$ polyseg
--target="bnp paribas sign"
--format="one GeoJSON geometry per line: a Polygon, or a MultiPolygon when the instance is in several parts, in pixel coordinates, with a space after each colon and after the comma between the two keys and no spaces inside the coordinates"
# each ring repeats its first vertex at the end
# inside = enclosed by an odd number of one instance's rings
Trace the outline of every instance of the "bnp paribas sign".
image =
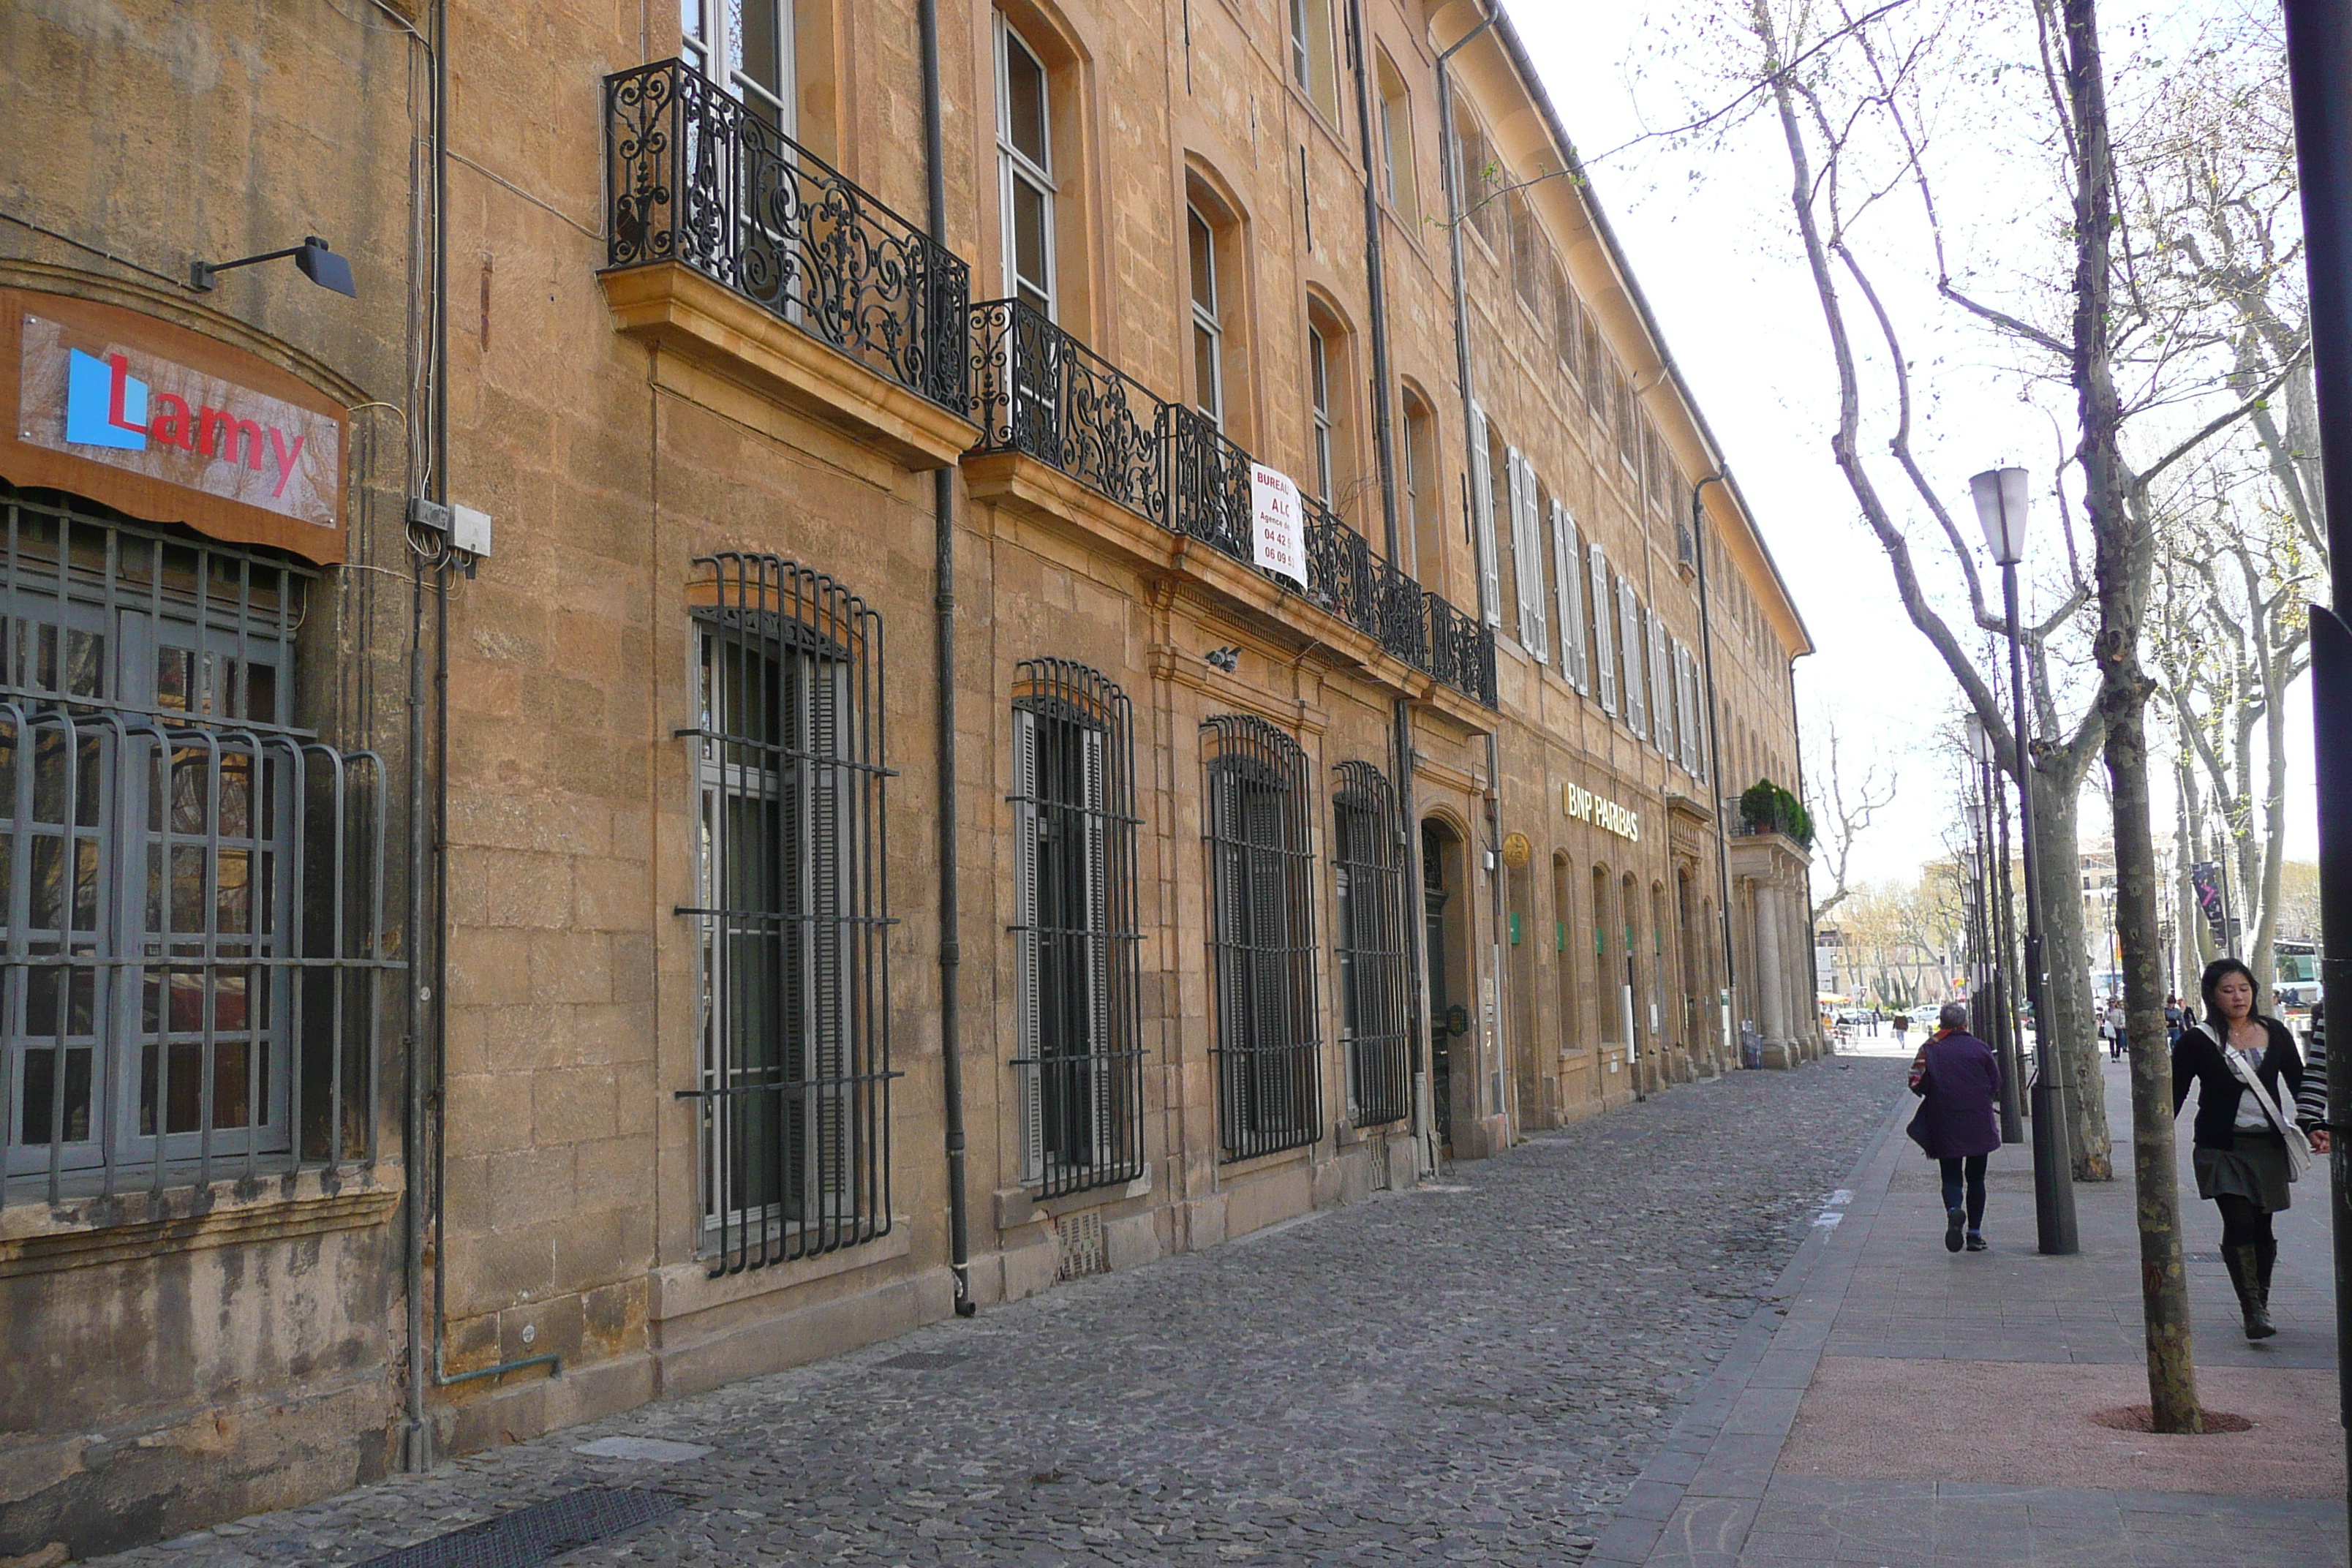
{"type": "Polygon", "coordinates": [[[0,470],[16,483],[52,486],[87,496],[149,521],[179,521],[224,539],[278,545],[321,562],[342,560],[348,416],[340,402],[257,354],[127,309],[29,291],[0,290],[0,321],[16,363],[13,408],[0,444],[0,470]]]}

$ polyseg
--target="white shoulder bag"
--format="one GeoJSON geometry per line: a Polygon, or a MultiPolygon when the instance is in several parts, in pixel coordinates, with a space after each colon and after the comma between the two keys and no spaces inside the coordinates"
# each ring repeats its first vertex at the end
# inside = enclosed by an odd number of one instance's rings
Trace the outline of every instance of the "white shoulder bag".
{"type": "Polygon", "coordinates": [[[2261,1080],[2258,1072],[2247,1066],[2241,1056],[2223,1042],[2220,1048],[2224,1060],[2247,1091],[2253,1095],[2265,1116],[2283,1137],[2288,1162],[2290,1181],[2299,1181],[2313,1163],[2314,1152],[2307,1138],[2298,1126],[2284,1119],[2273,1097],[2261,1080]]]}

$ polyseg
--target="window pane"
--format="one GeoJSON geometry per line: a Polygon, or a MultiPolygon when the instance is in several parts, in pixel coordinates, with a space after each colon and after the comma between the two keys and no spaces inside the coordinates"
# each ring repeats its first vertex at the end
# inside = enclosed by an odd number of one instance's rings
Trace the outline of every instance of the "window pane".
{"type": "Polygon", "coordinates": [[[1194,345],[1196,393],[1200,410],[1213,420],[1221,419],[1221,395],[1216,337],[1213,332],[1196,324],[1194,331],[1194,345]]]}
{"type": "Polygon", "coordinates": [[[1049,170],[1047,89],[1044,66],[1018,37],[1008,29],[1006,46],[1007,106],[1007,137],[1013,146],[1042,170],[1049,170]]]}
{"type": "Polygon", "coordinates": [[[1214,318],[1217,308],[1213,232],[1197,211],[1188,208],[1188,227],[1192,299],[1196,307],[1214,318]]]}
{"type": "Polygon", "coordinates": [[[1015,284],[1042,299],[1050,294],[1048,265],[1048,202],[1045,194],[1017,174],[1013,180],[1015,284]]]}

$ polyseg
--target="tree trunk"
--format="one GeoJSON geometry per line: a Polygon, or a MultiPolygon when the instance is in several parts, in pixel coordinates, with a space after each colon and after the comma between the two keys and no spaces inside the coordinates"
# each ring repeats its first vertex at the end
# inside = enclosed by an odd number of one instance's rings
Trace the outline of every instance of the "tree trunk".
{"type": "Polygon", "coordinates": [[[2162,1014],[2156,864],[2150,821],[2144,711],[2153,687],[2138,662],[2152,557],[2125,503],[2128,486],[2120,449],[2121,407],[2114,381],[2110,338],[2114,176],[2095,0],[2064,0],[2065,78],[2075,130],[2075,288],[2072,369],[2078,397],[2085,508],[2094,537],[2100,624],[2094,642],[2115,826],[2116,917],[2123,954],[2126,1026],[2131,1041],[2134,1169],[2141,1258],[2147,1376],[2156,1430],[2191,1434],[2200,1429],[2179,1227],[2168,1049],[2162,1014]]]}
{"type": "Polygon", "coordinates": [[[2052,777],[2034,769],[2036,849],[2042,869],[2043,952],[2047,970],[2042,997],[2050,1018],[2036,1021],[2037,1029],[2051,1028],[2070,1111],[2074,1172],[2077,1181],[2114,1181],[2111,1132],[2106,1117],[2095,1004],[2087,973],[2087,952],[2082,905],[2077,802],[2081,781],[2052,777]]]}

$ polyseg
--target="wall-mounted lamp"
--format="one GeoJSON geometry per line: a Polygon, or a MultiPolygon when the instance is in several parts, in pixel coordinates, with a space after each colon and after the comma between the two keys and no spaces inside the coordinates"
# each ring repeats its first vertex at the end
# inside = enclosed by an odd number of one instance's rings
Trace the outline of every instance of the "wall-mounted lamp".
{"type": "Polygon", "coordinates": [[[1239,647],[1230,645],[1212,650],[1204,656],[1206,662],[1223,672],[1233,674],[1237,668],[1241,650],[1239,647]]]}
{"type": "Polygon", "coordinates": [[[311,235],[299,246],[212,265],[200,259],[191,261],[190,286],[199,290],[212,290],[217,272],[290,257],[294,258],[299,270],[318,285],[349,297],[357,298],[349,260],[332,251],[326,240],[311,235]]]}

